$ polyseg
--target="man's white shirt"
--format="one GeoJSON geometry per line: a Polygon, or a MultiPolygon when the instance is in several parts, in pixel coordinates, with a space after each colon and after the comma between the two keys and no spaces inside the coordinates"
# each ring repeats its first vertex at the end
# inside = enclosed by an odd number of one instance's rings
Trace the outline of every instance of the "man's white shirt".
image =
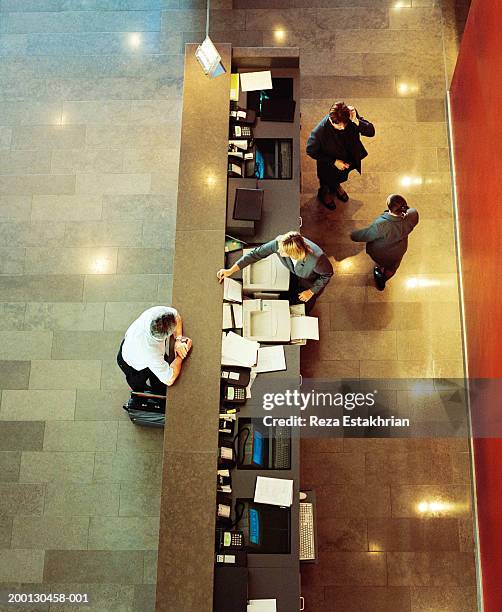
{"type": "Polygon", "coordinates": [[[157,339],[151,334],[150,327],[153,320],[164,314],[173,313],[177,318],[178,314],[174,308],[163,306],[157,306],[149,308],[145,311],[130,325],[125,334],[124,343],[122,347],[122,356],[126,363],[136,370],[142,370],[148,367],[165,385],[169,381],[173,373],[173,371],[169,364],[165,361],[164,356],[168,350],[169,346],[169,337],[161,340],[157,339]]]}

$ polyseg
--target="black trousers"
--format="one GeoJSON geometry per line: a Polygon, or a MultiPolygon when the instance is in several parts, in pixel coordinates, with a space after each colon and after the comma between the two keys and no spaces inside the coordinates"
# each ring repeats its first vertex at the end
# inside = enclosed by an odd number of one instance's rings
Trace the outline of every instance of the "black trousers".
{"type": "Polygon", "coordinates": [[[291,273],[290,276],[290,285],[288,293],[288,299],[291,305],[298,304],[305,304],[305,312],[307,315],[311,312],[315,305],[318,296],[315,293],[307,302],[303,302],[298,298],[298,294],[308,289],[311,289],[312,285],[305,279],[303,279],[291,273]]]}
{"type": "MultiPolygon", "coordinates": [[[[166,395],[167,385],[165,384],[148,368],[141,370],[136,370],[126,363],[122,355],[122,348],[124,341],[122,341],[117,357],[117,364],[124,373],[126,377],[127,382],[132,390],[138,392],[151,391],[156,394],[161,395],[166,395]]],[[[167,362],[166,355],[165,358],[167,362]]]]}
{"type": "Polygon", "coordinates": [[[317,162],[317,175],[320,183],[320,187],[328,187],[330,192],[334,193],[340,184],[348,180],[349,174],[353,169],[353,168],[341,171],[335,167],[333,162],[318,161],[317,162]]]}

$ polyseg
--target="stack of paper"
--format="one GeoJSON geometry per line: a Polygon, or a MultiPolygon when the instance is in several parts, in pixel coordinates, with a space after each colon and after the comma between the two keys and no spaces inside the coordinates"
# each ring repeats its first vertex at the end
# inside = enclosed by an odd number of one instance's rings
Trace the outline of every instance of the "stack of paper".
{"type": "Polygon", "coordinates": [[[286,365],[284,349],[284,345],[277,345],[273,346],[264,346],[259,348],[257,365],[255,371],[259,373],[286,370],[286,365]]]}
{"type": "Polygon", "coordinates": [[[242,284],[230,278],[226,277],[224,280],[224,300],[228,301],[242,303],[242,284]]]}
{"type": "Polygon", "coordinates": [[[247,612],[277,612],[276,599],[262,599],[258,600],[249,600],[247,607],[247,612]]]}
{"type": "Polygon", "coordinates": [[[238,335],[233,332],[229,332],[222,340],[222,365],[233,365],[251,367],[255,365],[257,360],[257,355],[259,346],[258,342],[251,341],[238,335]]]}
{"type": "Polygon", "coordinates": [[[250,72],[240,73],[240,81],[242,92],[257,90],[273,89],[273,88],[271,71],[261,71],[257,72],[250,72]]]}
{"type": "Polygon", "coordinates": [[[293,497],[293,480],[257,476],[257,480],[255,489],[254,502],[288,507],[291,506],[293,497]]]}
{"type": "Polygon", "coordinates": [[[225,330],[240,328],[242,328],[243,324],[242,319],[242,305],[237,303],[223,303],[223,310],[222,329],[225,330]]]}
{"type": "Polygon", "coordinates": [[[232,329],[233,327],[232,312],[231,306],[233,305],[227,303],[223,303],[223,309],[222,328],[223,330],[228,329],[232,329]]]}
{"type": "Polygon", "coordinates": [[[319,329],[317,317],[303,316],[293,316],[291,319],[291,340],[306,340],[308,339],[319,340],[319,329]]]}
{"type": "Polygon", "coordinates": [[[243,312],[242,305],[237,303],[233,303],[235,304],[232,304],[232,310],[234,323],[234,327],[237,328],[242,328],[243,326],[243,312]]]}

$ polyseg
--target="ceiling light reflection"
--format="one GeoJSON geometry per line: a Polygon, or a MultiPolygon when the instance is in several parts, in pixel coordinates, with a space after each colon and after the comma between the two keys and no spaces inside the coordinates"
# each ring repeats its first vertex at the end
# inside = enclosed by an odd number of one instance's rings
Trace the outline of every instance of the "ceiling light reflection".
{"type": "Polygon", "coordinates": [[[348,272],[352,271],[354,267],[354,263],[349,259],[344,259],[338,263],[338,267],[341,273],[342,272],[348,272]]]}
{"type": "Polygon", "coordinates": [[[402,96],[410,95],[418,92],[419,90],[418,84],[404,81],[400,81],[402,82],[397,83],[397,93],[402,96]]]}
{"type": "Polygon", "coordinates": [[[411,277],[406,280],[406,287],[409,289],[416,289],[436,287],[441,285],[440,281],[436,279],[424,278],[411,277]]]}
{"type": "Polygon", "coordinates": [[[454,505],[450,503],[439,500],[423,500],[417,504],[417,509],[420,514],[425,515],[425,514],[432,515],[442,515],[447,514],[452,512],[454,505]]]}
{"type": "Polygon", "coordinates": [[[141,44],[142,40],[141,39],[141,35],[138,33],[131,33],[130,35],[129,33],[128,41],[131,48],[138,48],[141,44]]]}
{"type": "Polygon", "coordinates": [[[408,176],[404,175],[406,176],[401,177],[400,182],[401,186],[406,187],[408,187],[414,185],[421,185],[425,182],[424,181],[423,177],[419,176],[408,176]]]}
{"type": "Polygon", "coordinates": [[[98,257],[93,261],[91,265],[91,269],[92,273],[99,274],[105,274],[107,271],[109,264],[109,260],[103,257],[98,257]]]}

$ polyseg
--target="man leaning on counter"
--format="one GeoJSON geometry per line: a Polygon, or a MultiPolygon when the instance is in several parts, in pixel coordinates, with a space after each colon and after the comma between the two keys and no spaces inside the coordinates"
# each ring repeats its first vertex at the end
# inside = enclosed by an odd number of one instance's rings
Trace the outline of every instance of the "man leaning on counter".
{"type": "Polygon", "coordinates": [[[333,268],[327,256],[319,246],[296,231],[290,231],[262,245],[258,246],[238,260],[230,269],[220,269],[217,273],[217,278],[221,283],[225,277],[228,277],[251,264],[274,254],[278,256],[281,262],[291,272],[290,293],[289,299],[291,304],[305,303],[305,309],[308,314],[313,308],[317,298],[323,291],[333,275],[333,268]]]}

